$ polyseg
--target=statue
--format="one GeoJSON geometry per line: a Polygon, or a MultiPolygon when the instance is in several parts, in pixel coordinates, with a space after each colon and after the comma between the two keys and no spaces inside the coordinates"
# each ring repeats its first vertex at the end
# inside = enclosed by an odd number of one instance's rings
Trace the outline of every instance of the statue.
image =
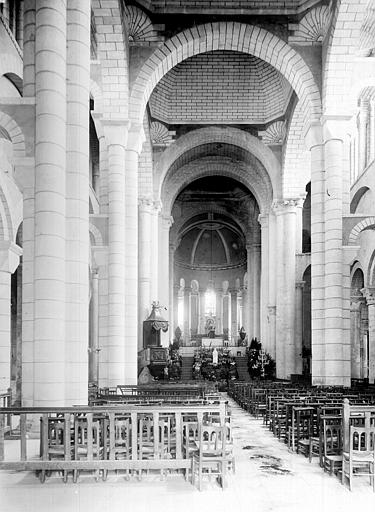
{"type": "Polygon", "coordinates": [[[213,359],[213,365],[217,366],[218,364],[218,352],[216,348],[216,346],[213,350],[213,355],[212,353],[213,359]]]}
{"type": "Polygon", "coordinates": [[[207,318],[205,327],[207,336],[210,338],[214,338],[215,336],[215,321],[213,318],[209,317],[210,318],[207,318]]]}

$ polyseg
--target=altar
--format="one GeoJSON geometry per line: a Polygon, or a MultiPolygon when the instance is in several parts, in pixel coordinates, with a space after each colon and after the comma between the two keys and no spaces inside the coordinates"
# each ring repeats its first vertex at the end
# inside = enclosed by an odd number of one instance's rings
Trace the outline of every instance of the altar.
{"type": "MultiPolygon", "coordinates": [[[[223,338],[213,338],[203,337],[202,340],[202,347],[207,348],[222,347],[224,346],[224,342],[223,338]]],[[[228,341],[225,342],[228,344],[228,341]]]]}

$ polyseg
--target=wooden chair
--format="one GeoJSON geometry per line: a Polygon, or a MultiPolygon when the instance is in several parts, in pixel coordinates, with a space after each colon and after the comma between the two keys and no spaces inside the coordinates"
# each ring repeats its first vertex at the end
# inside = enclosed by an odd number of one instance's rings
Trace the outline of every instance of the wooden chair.
{"type": "Polygon", "coordinates": [[[338,422],[333,423],[329,422],[329,423],[323,422],[323,467],[324,471],[328,471],[332,476],[335,472],[335,470],[340,470],[342,466],[342,432],[341,419],[339,424],[338,422]]]}
{"type": "MultiPolygon", "coordinates": [[[[71,442],[70,425],[69,417],[59,416],[46,416],[42,418],[41,427],[41,443],[40,454],[42,459],[49,460],[59,459],[63,460],[67,458],[71,459],[73,452],[70,442],[71,442]]],[[[52,471],[41,470],[39,474],[40,481],[43,483],[45,481],[45,477],[49,475],[52,471]]],[[[68,478],[68,471],[63,469],[63,480],[65,484],[68,478]]]]}
{"type": "MultiPolygon", "coordinates": [[[[104,450],[106,426],[106,418],[102,417],[93,417],[92,413],[89,413],[84,416],[76,416],[74,422],[74,460],[83,460],[104,459],[104,450]]],[[[79,472],[76,468],[73,472],[73,481],[76,482],[79,474],[79,472]]],[[[96,480],[98,480],[100,471],[96,469],[95,476],[96,480]]]]}
{"type": "MultiPolygon", "coordinates": [[[[110,460],[127,460],[131,458],[131,418],[127,415],[121,415],[110,413],[107,436],[108,443],[106,443],[106,457],[110,460]]],[[[103,474],[103,480],[106,480],[108,471],[104,469],[103,474]]],[[[126,470],[126,478],[129,478],[129,470],[126,470]]]]}
{"type": "Polygon", "coordinates": [[[349,487],[352,491],[352,481],[354,476],[369,476],[374,492],[375,492],[375,479],[374,475],[375,465],[375,453],[374,449],[375,439],[375,427],[364,427],[350,426],[350,435],[349,452],[343,452],[342,478],[342,482],[344,485],[346,476],[349,480],[349,487]]]}
{"type": "MultiPolygon", "coordinates": [[[[173,454],[172,449],[175,449],[175,435],[173,439],[171,419],[169,416],[160,416],[157,423],[158,427],[158,442],[155,441],[154,432],[154,420],[152,416],[146,416],[139,419],[138,442],[139,458],[144,460],[151,459],[158,459],[173,458],[173,454]]],[[[165,477],[165,471],[161,470],[161,476],[165,477]]],[[[142,474],[142,471],[139,472],[139,478],[142,474]]]]}
{"type": "Polygon", "coordinates": [[[198,478],[198,489],[201,490],[203,474],[215,475],[220,478],[222,489],[224,490],[226,486],[226,474],[228,463],[226,452],[227,426],[221,426],[199,425],[199,431],[198,448],[197,452],[193,453],[192,464],[192,482],[194,486],[196,482],[196,475],[198,478]]]}

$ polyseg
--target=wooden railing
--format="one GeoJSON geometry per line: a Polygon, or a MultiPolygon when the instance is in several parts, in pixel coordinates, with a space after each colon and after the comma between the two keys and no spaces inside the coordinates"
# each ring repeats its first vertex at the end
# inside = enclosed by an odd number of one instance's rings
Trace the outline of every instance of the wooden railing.
{"type": "Polygon", "coordinates": [[[190,470],[191,461],[183,450],[183,428],[186,423],[194,421],[198,423],[215,421],[223,425],[226,420],[227,411],[225,401],[213,404],[193,405],[168,404],[155,406],[115,405],[88,407],[24,408],[0,408],[0,469],[40,471],[44,478],[46,471],[63,471],[65,477],[68,471],[95,470],[105,473],[109,470],[176,469],[190,470]],[[8,449],[8,443],[18,443],[5,439],[5,418],[10,415],[14,420],[19,419],[19,456],[7,455],[16,451],[8,449]],[[146,418],[152,434],[148,441],[152,449],[146,459],[141,447],[146,418]],[[36,435],[40,441],[39,453],[35,453],[35,444],[28,432],[30,424],[36,426],[40,425],[40,431],[36,435]],[[118,454],[118,445],[128,444],[127,456],[123,450],[120,458],[118,454]],[[166,435],[169,440],[169,451],[160,446],[166,442],[166,435]],[[126,434],[119,428],[126,424],[129,427],[126,434]]]}
{"type": "MultiPolygon", "coordinates": [[[[8,393],[4,393],[0,394],[0,408],[7,408],[11,407],[12,401],[12,395],[10,387],[7,392],[8,393]]],[[[11,414],[7,415],[6,416],[4,420],[4,428],[6,432],[7,432],[11,431],[12,427],[10,426],[12,425],[11,420],[11,414]]]]}

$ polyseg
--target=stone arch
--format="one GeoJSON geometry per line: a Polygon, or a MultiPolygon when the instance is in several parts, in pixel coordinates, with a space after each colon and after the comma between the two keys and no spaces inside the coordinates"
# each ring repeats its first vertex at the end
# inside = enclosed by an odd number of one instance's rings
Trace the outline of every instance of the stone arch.
{"type": "Polygon", "coordinates": [[[365,281],[365,276],[360,262],[356,261],[353,265],[351,271],[350,279],[351,285],[351,294],[353,294],[353,291],[357,291],[359,293],[362,288],[364,287],[365,281]]]}
{"type": "Polygon", "coordinates": [[[10,240],[15,241],[18,228],[22,221],[22,196],[17,187],[7,174],[0,170],[0,240],[10,240]]]}
{"type": "Polygon", "coordinates": [[[163,208],[167,215],[170,214],[173,204],[177,196],[188,184],[197,179],[207,176],[226,176],[241,182],[252,192],[257,201],[261,213],[267,212],[272,202],[272,186],[269,180],[265,179],[268,177],[265,172],[263,177],[259,175],[258,169],[251,167],[240,161],[234,162],[229,158],[220,158],[216,160],[210,157],[195,160],[181,167],[164,180],[161,197],[163,208]]]}
{"type": "Polygon", "coordinates": [[[103,239],[102,235],[100,231],[96,226],[91,223],[89,225],[89,231],[93,238],[95,242],[96,243],[92,245],[99,246],[103,246],[103,239]]]}
{"type": "MultiPolygon", "coordinates": [[[[238,216],[233,215],[225,208],[219,205],[215,204],[216,205],[210,205],[210,211],[214,214],[222,215],[227,217],[232,220],[234,224],[238,226],[243,235],[246,236],[247,227],[245,225],[238,216]]],[[[190,222],[193,218],[202,213],[207,211],[206,204],[198,204],[194,210],[193,214],[189,214],[181,221],[183,222],[174,221],[172,229],[177,238],[181,230],[186,223],[190,222]]]]}
{"type": "Polygon", "coordinates": [[[318,120],[321,114],[321,104],[319,90],[311,71],[301,56],[284,41],[277,36],[260,27],[236,22],[216,22],[190,28],[174,36],[157,49],[144,64],[141,69],[131,91],[130,108],[130,117],[137,122],[142,121],[145,108],[154,87],[167,72],[182,61],[197,54],[218,50],[231,50],[251,54],[263,60],[278,70],[289,82],[295,91],[303,105],[307,125],[314,120],[318,120]]]}
{"type": "Polygon", "coordinates": [[[0,128],[6,131],[12,143],[13,153],[13,158],[21,158],[25,156],[26,149],[25,140],[24,134],[19,126],[9,115],[4,112],[0,112],[0,128]]]}
{"type": "Polygon", "coordinates": [[[357,190],[352,199],[350,205],[350,212],[351,214],[355,214],[360,201],[365,194],[370,190],[368,186],[363,186],[357,190]]]}
{"type": "Polygon", "coordinates": [[[3,75],[3,76],[7,78],[17,90],[21,97],[22,95],[23,97],[23,79],[18,75],[12,72],[8,72],[3,75]]]}
{"type": "Polygon", "coordinates": [[[366,229],[374,229],[375,227],[375,217],[371,216],[361,221],[357,224],[353,228],[350,233],[348,240],[348,245],[354,246],[358,245],[358,238],[361,232],[366,229]]]}
{"type": "Polygon", "coordinates": [[[283,160],[282,185],[283,197],[300,197],[304,192],[305,188],[311,177],[311,169],[310,154],[307,150],[303,134],[304,130],[304,114],[302,108],[301,102],[297,100],[288,129],[283,160]]]}
{"type": "Polygon", "coordinates": [[[2,53],[0,63],[0,76],[10,74],[16,77],[22,84],[23,78],[23,64],[21,58],[11,54],[7,53],[2,53]]]}
{"type": "Polygon", "coordinates": [[[97,82],[92,79],[90,79],[90,93],[92,97],[94,100],[94,111],[99,112],[101,112],[102,106],[102,102],[103,96],[101,87],[99,86],[97,82]]]}
{"type": "Polygon", "coordinates": [[[367,275],[367,285],[370,286],[375,286],[375,250],[374,250],[370,258],[367,275]]]}
{"type": "Polygon", "coordinates": [[[271,150],[258,139],[247,132],[237,128],[227,127],[207,127],[192,131],[181,137],[164,151],[160,159],[155,168],[155,196],[160,197],[164,179],[168,171],[174,162],[187,151],[203,144],[214,143],[230,144],[241,148],[255,156],[268,173],[274,197],[281,193],[280,182],[280,164],[271,150]]]}

